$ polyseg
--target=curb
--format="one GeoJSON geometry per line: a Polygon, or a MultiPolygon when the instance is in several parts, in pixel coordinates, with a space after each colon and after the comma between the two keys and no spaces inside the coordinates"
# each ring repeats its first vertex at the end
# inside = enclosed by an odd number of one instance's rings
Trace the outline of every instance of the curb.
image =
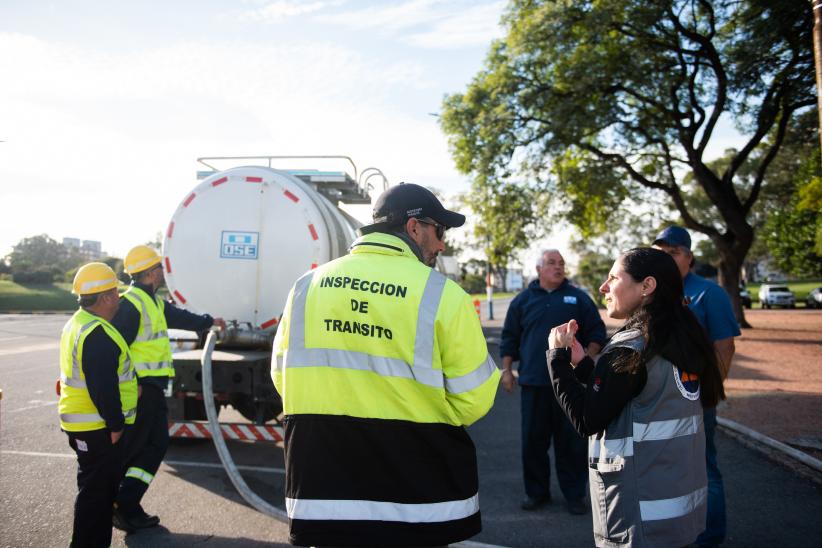
{"type": "Polygon", "coordinates": [[[822,461],[814,457],[758,432],[748,427],[731,420],[720,417],[716,417],[719,425],[747,438],[756,443],[753,445],[765,446],[774,449],[812,469],[817,472],[822,473],[822,461]]]}

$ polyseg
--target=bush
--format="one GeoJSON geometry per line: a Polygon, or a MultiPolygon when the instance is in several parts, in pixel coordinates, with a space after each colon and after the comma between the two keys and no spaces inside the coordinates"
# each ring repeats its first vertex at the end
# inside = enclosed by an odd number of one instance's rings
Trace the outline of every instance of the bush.
{"type": "Polygon", "coordinates": [[[486,287],[485,282],[485,277],[481,275],[468,273],[464,275],[459,284],[468,294],[475,294],[484,292],[486,287]]]}
{"type": "Polygon", "coordinates": [[[15,283],[22,284],[49,284],[56,280],[60,274],[59,269],[52,267],[40,267],[28,270],[17,271],[12,274],[12,279],[15,283]]]}

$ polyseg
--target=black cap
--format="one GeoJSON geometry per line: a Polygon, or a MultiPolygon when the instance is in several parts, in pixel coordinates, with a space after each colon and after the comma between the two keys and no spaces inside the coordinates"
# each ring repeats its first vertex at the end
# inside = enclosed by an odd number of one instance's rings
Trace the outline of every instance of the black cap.
{"type": "Polygon", "coordinates": [[[381,194],[376,201],[373,212],[373,224],[363,227],[363,233],[371,232],[383,227],[404,225],[407,220],[413,217],[422,219],[429,218],[448,228],[461,227],[465,221],[465,215],[445,209],[437,197],[429,190],[419,185],[401,183],[390,188],[381,194]]]}

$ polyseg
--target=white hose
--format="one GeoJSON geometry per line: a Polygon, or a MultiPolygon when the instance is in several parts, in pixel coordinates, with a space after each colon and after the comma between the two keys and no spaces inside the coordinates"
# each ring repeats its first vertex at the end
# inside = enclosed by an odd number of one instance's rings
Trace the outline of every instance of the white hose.
{"type": "Polygon", "coordinates": [[[258,511],[286,523],[288,519],[286,512],[269,504],[250,489],[239,472],[232,458],[223,438],[221,428],[219,424],[213,396],[211,358],[216,340],[216,335],[215,331],[210,331],[205,342],[205,347],[201,358],[202,370],[202,385],[204,402],[214,444],[220,459],[233,485],[246,502],[258,511]]]}

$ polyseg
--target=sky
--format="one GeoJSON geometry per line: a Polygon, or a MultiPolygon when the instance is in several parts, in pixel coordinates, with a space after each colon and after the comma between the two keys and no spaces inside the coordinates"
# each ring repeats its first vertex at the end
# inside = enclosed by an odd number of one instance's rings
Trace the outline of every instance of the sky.
{"type": "MultiPolygon", "coordinates": [[[[503,35],[499,22],[506,2],[497,0],[285,0],[71,1],[6,0],[0,4],[0,254],[5,256],[22,237],[45,233],[61,242],[63,236],[102,241],[104,250],[120,258],[134,245],[153,240],[166,226],[178,204],[196,184],[199,156],[298,155],[348,155],[360,169],[376,165],[394,185],[402,180],[436,188],[447,196],[468,189],[468,179],[456,171],[436,117],[445,94],[462,92],[482,66],[490,41],[503,35]]],[[[367,222],[370,209],[362,206],[354,215],[367,222]]]]}
{"type": "MultiPolygon", "coordinates": [[[[456,172],[435,116],[445,94],[462,91],[481,66],[490,40],[502,35],[498,23],[505,2],[468,0],[332,1],[99,1],[47,2],[22,0],[0,3],[0,212],[0,255],[6,255],[22,237],[45,233],[59,241],[67,237],[102,241],[104,250],[119,256],[163,231],[181,199],[196,185],[197,157],[255,155],[349,155],[360,168],[379,167],[393,184],[402,180],[434,187],[448,194],[467,189],[467,179],[456,172]]],[[[368,207],[356,215],[368,217],[368,207]]]]}

